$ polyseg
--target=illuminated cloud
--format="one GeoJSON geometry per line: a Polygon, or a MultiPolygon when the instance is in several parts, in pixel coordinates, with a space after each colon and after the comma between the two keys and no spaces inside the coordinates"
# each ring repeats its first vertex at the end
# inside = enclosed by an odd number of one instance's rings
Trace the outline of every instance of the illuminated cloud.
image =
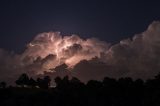
{"type": "Polygon", "coordinates": [[[82,81],[86,81],[92,79],[97,79],[99,80],[106,76],[113,77],[127,77],[147,79],[152,77],[158,73],[160,68],[160,22],[155,21],[150,25],[147,30],[142,33],[133,36],[132,40],[130,38],[122,40],[118,43],[114,45],[109,45],[111,44],[99,40],[95,38],[82,39],[77,35],[66,36],[62,36],[59,32],[54,32],[42,33],[38,35],[27,45],[27,49],[21,54],[10,53],[0,48],[0,80],[7,80],[12,81],[17,78],[17,76],[24,72],[28,73],[32,76],[37,76],[37,75],[46,73],[54,76],[62,74],[68,75],[75,76],[82,80],[82,81]],[[65,63],[68,67],[63,67],[65,63]],[[58,70],[64,70],[62,72],[58,70]]]}
{"type": "Polygon", "coordinates": [[[27,60],[31,62],[24,61],[32,64],[38,57],[43,58],[44,58],[50,54],[55,55],[55,59],[52,62],[48,68],[48,69],[53,68],[64,63],[65,63],[71,67],[72,67],[80,61],[85,59],[88,60],[89,60],[96,56],[100,57],[100,55],[102,52],[106,52],[109,48],[109,44],[106,43],[95,38],[85,39],[85,40],[76,35],[68,36],[64,36],[64,37],[58,32],[51,32],[47,33],[44,33],[40,34],[37,36],[35,38],[31,43],[29,43],[28,47],[22,55],[23,59],[27,58],[31,58],[32,59],[27,60]]]}

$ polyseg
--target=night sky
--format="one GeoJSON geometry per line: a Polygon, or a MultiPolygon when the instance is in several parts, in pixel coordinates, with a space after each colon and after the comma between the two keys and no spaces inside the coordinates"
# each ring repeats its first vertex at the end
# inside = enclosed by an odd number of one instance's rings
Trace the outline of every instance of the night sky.
{"type": "Polygon", "coordinates": [[[112,0],[76,0],[72,1],[66,0],[63,1],[57,0],[1,0],[0,3],[0,48],[3,48],[7,50],[19,52],[23,50],[28,42],[29,42],[39,33],[44,32],[55,31],[59,31],[63,34],[79,34],[82,38],[95,37],[108,42],[115,43],[119,42],[120,40],[125,38],[132,37],[134,34],[143,32],[152,21],[160,19],[160,1],[154,2],[156,1],[142,0],[116,0],[118,1],[112,0]]]}

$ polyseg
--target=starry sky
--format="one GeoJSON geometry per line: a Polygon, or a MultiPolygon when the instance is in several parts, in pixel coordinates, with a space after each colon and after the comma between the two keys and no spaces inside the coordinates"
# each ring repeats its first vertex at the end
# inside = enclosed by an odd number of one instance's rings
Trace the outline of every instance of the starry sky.
{"type": "Polygon", "coordinates": [[[55,31],[59,31],[63,34],[67,35],[74,34],[78,34],[81,38],[95,37],[101,40],[108,41],[106,42],[116,43],[125,38],[132,37],[133,35],[144,31],[151,22],[155,20],[159,20],[160,18],[159,11],[160,13],[160,1],[156,0],[97,0],[1,0],[0,3],[0,47],[10,51],[21,52],[25,48],[26,44],[32,40],[38,33],[44,32],[55,31]]]}

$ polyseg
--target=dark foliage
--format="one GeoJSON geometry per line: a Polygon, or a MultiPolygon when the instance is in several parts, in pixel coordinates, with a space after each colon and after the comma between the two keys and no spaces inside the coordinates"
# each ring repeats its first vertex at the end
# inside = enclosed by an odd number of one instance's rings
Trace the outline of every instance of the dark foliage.
{"type": "Polygon", "coordinates": [[[23,88],[26,84],[27,86],[29,82],[29,78],[27,74],[24,73],[21,75],[20,76],[18,79],[17,81],[16,79],[16,84],[22,86],[23,88]]]}
{"type": "Polygon", "coordinates": [[[0,88],[4,88],[2,89],[6,88],[6,82],[0,82],[0,88]]]}
{"type": "Polygon", "coordinates": [[[39,78],[37,78],[37,86],[40,86],[38,87],[46,89],[50,86],[50,82],[51,80],[49,76],[45,76],[43,79],[39,78]]]}
{"type": "Polygon", "coordinates": [[[58,106],[160,106],[160,74],[158,75],[153,79],[148,79],[145,83],[142,79],[133,80],[130,78],[125,78],[115,79],[106,77],[101,81],[91,80],[86,84],[83,83],[78,79],[74,77],[70,79],[69,78],[68,76],[61,78],[59,77],[55,78],[56,87],[54,88],[48,87],[50,86],[50,82],[51,80],[49,76],[44,76],[44,78],[39,78],[35,81],[33,78],[29,78],[26,74],[22,74],[18,79],[15,84],[22,86],[20,87],[6,87],[6,83],[1,81],[0,86],[0,105],[3,106],[58,106]],[[35,87],[39,85],[39,88],[35,87]]]}
{"type": "Polygon", "coordinates": [[[29,86],[33,88],[37,85],[37,82],[32,78],[30,78],[28,83],[28,87],[29,86]]]}

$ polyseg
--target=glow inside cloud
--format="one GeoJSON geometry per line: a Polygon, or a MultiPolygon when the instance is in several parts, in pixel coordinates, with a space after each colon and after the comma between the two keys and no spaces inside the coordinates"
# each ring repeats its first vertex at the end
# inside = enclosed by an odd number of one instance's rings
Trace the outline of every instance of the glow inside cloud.
{"type": "Polygon", "coordinates": [[[0,80],[7,80],[11,81],[24,72],[34,76],[47,72],[53,75],[57,75],[57,70],[62,69],[56,67],[62,67],[60,66],[66,63],[67,67],[62,68],[69,71],[72,76],[75,76],[84,81],[91,79],[100,79],[105,76],[116,77],[127,77],[125,76],[136,78],[141,78],[145,79],[150,78],[157,74],[160,70],[160,22],[154,21],[148,28],[147,30],[139,34],[134,35],[132,39],[129,38],[122,40],[118,43],[114,45],[110,45],[110,43],[104,42],[99,40],[95,38],[82,39],[77,35],[66,36],[62,35],[58,32],[45,32],[38,35],[27,45],[27,49],[21,54],[16,54],[8,52],[0,48],[0,80]]]}

